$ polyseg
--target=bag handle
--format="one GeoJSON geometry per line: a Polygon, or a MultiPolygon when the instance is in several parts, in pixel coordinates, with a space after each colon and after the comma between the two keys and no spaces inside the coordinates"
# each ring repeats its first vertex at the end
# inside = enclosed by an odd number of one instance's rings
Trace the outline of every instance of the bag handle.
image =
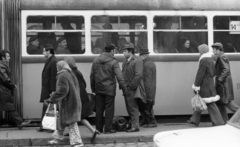
{"type": "MultiPolygon", "coordinates": [[[[57,104],[53,104],[54,111],[54,115],[56,115],[57,114],[56,105],[57,104]]],[[[48,107],[45,113],[46,114],[48,114],[50,107],[52,104],[48,104],[48,107]]]]}

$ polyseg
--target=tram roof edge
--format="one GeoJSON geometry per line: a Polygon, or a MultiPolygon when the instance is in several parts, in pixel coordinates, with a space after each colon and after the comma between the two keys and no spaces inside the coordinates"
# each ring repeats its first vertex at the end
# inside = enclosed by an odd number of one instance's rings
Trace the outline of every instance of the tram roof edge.
{"type": "Polygon", "coordinates": [[[238,0],[210,0],[212,1],[206,0],[130,0],[132,1],[126,0],[20,0],[20,9],[25,10],[240,10],[240,1],[238,0]]]}

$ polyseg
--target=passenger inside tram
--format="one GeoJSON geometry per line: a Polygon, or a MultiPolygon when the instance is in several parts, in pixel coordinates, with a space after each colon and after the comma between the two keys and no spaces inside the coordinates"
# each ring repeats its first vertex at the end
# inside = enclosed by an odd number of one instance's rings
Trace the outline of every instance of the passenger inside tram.
{"type": "Polygon", "coordinates": [[[119,38],[118,42],[118,46],[116,52],[118,54],[122,54],[123,52],[123,50],[124,46],[127,42],[126,38],[119,38]]]}
{"type": "Polygon", "coordinates": [[[42,51],[39,47],[39,41],[36,35],[35,36],[31,36],[29,40],[29,45],[27,47],[27,53],[30,54],[42,54],[42,51]]]}
{"type": "Polygon", "coordinates": [[[60,37],[57,42],[58,42],[58,45],[56,50],[56,54],[70,54],[72,53],[68,50],[67,45],[67,43],[66,38],[62,37],[60,37]]]}
{"type": "Polygon", "coordinates": [[[180,53],[197,53],[199,52],[195,49],[191,47],[191,42],[189,38],[185,37],[181,37],[180,40],[180,45],[179,45],[177,50],[179,54],[180,53]]]}
{"type": "Polygon", "coordinates": [[[94,54],[101,54],[103,52],[103,48],[104,46],[102,38],[97,38],[94,46],[92,52],[94,54]]]}
{"type": "MultiPolygon", "coordinates": [[[[86,51],[83,49],[82,48],[81,43],[81,39],[82,35],[81,32],[64,32],[64,36],[66,39],[67,43],[67,47],[72,54],[82,54],[86,51]]],[[[61,22],[62,29],[65,30],[75,30],[71,25],[71,23],[69,19],[63,19],[65,20],[61,22]]]]}

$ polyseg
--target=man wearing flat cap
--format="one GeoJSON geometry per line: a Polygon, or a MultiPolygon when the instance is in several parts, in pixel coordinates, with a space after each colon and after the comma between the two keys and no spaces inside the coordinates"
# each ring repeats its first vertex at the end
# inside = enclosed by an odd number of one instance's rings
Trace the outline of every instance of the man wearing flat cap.
{"type": "Polygon", "coordinates": [[[122,68],[123,75],[125,82],[127,86],[127,93],[125,96],[125,100],[128,114],[131,120],[131,128],[126,131],[129,132],[138,132],[139,130],[139,108],[138,104],[140,100],[139,98],[135,98],[135,93],[137,90],[138,86],[139,86],[142,79],[143,71],[143,64],[141,60],[137,57],[135,55],[135,51],[134,53],[135,48],[133,44],[131,43],[127,43],[124,45],[123,52],[123,53],[126,59],[123,63],[122,68]]]}
{"type": "Polygon", "coordinates": [[[228,120],[227,108],[234,112],[236,112],[239,108],[239,106],[233,102],[234,98],[234,95],[233,86],[230,68],[230,64],[228,59],[226,55],[224,53],[223,45],[220,43],[214,43],[212,46],[214,55],[216,56],[215,73],[216,91],[218,95],[220,95],[221,98],[220,99],[217,103],[218,107],[225,122],[225,124],[228,120]]]}
{"type": "Polygon", "coordinates": [[[142,120],[140,124],[140,126],[142,126],[146,128],[157,127],[157,122],[154,116],[153,111],[153,106],[155,103],[156,85],[156,66],[154,62],[149,58],[149,50],[147,49],[143,49],[141,50],[140,51],[140,58],[143,62],[143,79],[146,95],[146,103],[143,103],[143,101],[140,101],[139,105],[140,109],[141,117],[142,115],[142,120]]]}
{"type": "Polygon", "coordinates": [[[27,53],[30,54],[42,54],[42,51],[39,47],[39,41],[37,37],[38,36],[31,36],[29,40],[29,45],[27,47],[27,53]]]}
{"type": "Polygon", "coordinates": [[[122,89],[124,95],[126,92],[126,85],[118,62],[114,56],[115,48],[116,48],[114,44],[110,43],[106,43],[104,52],[94,59],[92,66],[90,78],[92,92],[96,94],[96,129],[100,131],[101,132],[103,132],[103,128],[105,125],[104,132],[105,134],[114,133],[117,131],[113,130],[112,129],[112,125],[114,113],[114,108],[116,92],[116,78],[118,82],[120,89],[122,89]],[[103,120],[103,116],[105,110],[105,121],[103,120]]]}

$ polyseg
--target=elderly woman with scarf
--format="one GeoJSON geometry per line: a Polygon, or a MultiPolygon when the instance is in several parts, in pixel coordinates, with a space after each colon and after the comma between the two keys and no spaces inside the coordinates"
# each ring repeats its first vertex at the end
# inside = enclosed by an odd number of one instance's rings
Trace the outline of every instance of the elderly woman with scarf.
{"type": "Polygon", "coordinates": [[[84,145],[83,144],[81,138],[79,129],[77,124],[81,119],[81,107],[82,107],[80,98],[79,87],[78,81],[72,72],[71,69],[68,64],[64,61],[59,61],[57,64],[57,72],[58,70],[57,77],[56,90],[54,94],[51,95],[49,99],[46,100],[46,102],[51,103],[56,103],[59,105],[59,109],[60,125],[58,130],[54,132],[53,136],[54,138],[53,140],[49,141],[50,144],[54,144],[58,143],[58,140],[62,140],[64,138],[63,136],[63,132],[66,126],[69,126],[70,144],[75,147],[79,147],[84,145]]]}
{"type": "Polygon", "coordinates": [[[93,109],[92,111],[91,103],[88,96],[86,89],[86,83],[82,74],[77,68],[74,58],[67,56],[68,57],[64,57],[64,61],[66,61],[72,70],[72,71],[76,77],[78,81],[80,90],[80,96],[82,105],[81,122],[84,126],[85,126],[92,132],[92,136],[91,140],[92,144],[96,136],[100,134],[100,132],[93,127],[88,121],[87,118],[88,116],[93,114],[93,109]]]}
{"type": "MultiPolygon", "coordinates": [[[[212,58],[212,54],[210,53],[209,52],[209,47],[205,44],[201,44],[198,48],[200,54],[199,65],[194,84],[193,84],[192,88],[195,92],[199,92],[199,94],[203,99],[203,100],[207,105],[210,118],[214,126],[220,125],[224,125],[225,124],[222,117],[220,112],[215,102],[219,100],[219,96],[216,93],[214,82],[214,62],[212,58]]],[[[198,112],[196,110],[188,122],[189,123],[194,124],[197,126],[199,125],[201,116],[201,112],[198,112]]]]}

